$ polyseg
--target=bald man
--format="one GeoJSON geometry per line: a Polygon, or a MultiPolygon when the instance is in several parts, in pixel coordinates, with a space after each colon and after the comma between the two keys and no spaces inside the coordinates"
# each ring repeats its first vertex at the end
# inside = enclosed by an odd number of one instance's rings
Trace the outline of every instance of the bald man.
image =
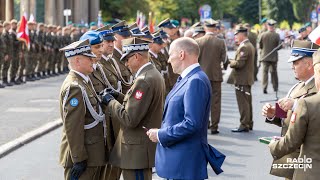
{"type": "Polygon", "coordinates": [[[200,50],[196,41],[187,37],[183,37],[172,42],[169,52],[169,58],[168,62],[172,64],[173,72],[180,75],[177,82],[167,97],[165,104],[162,125],[160,129],[151,129],[146,133],[152,141],[157,143],[156,158],[156,165],[157,173],[160,177],[168,179],[204,179],[208,178],[207,173],[207,162],[203,147],[203,143],[207,143],[207,129],[209,117],[211,101],[211,87],[210,82],[207,76],[201,69],[198,60],[200,50]],[[197,155],[195,156],[190,156],[190,152],[197,155]]]}

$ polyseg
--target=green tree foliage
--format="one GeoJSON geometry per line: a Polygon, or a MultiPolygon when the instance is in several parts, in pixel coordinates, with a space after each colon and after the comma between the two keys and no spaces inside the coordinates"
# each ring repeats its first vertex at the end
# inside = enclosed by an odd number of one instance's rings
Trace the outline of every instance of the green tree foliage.
{"type": "MultiPolygon", "coordinates": [[[[179,20],[184,17],[189,19],[194,22],[199,20],[199,7],[205,4],[211,5],[212,11],[212,18],[217,19],[229,18],[234,22],[248,22],[252,24],[259,23],[259,0],[100,0],[100,3],[104,20],[109,20],[113,18],[132,20],[136,19],[136,13],[138,10],[144,13],[148,17],[149,12],[153,12],[157,22],[166,18],[170,18],[179,20]]],[[[294,21],[304,22],[309,21],[310,13],[315,7],[319,0],[261,0],[262,12],[262,17],[272,18],[279,22],[287,20],[291,26],[294,21]]]]}
{"type": "Polygon", "coordinates": [[[148,2],[149,8],[150,6],[150,11],[152,11],[157,20],[161,20],[167,18],[176,18],[176,12],[179,7],[177,2],[174,0],[147,0],[148,2]]]}
{"type": "Polygon", "coordinates": [[[315,7],[318,2],[318,0],[290,0],[293,6],[293,11],[296,18],[302,22],[306,22],[309,21],[310,17],[310,14],[315,7]]]}
{"type": "Polygon", "coordinates": [[[289,25],[292,26],[293,22],[297,20],[296,19],[294,16],[292,4],[290,1],[291,0],[280,0],[282,1],[276,0],[267,0],[268,17],[276,20],[279,22],[284,21],[284,20],[288,21],[289,25]]]}
{"type": "Polygon", "coordinates": [[[238,16],[239,17],[241,18],[240,21],[250,22],[248,23],[253,24],[259,23],[259,1],[257,0],[239,0],[239,2],[238,6],[235,7],[235,11],[238,16]]]}
{"type": "Polygon", "coordinates": [[[128,20],[135,19],[137,10],[141,11],[147,15],[149,11],[149,3],[145,0],[100,0],[101,10],[102,8],[102,14],[104,19],[109,19],[109,20],[113,18],[124,19],[128,20]]]}

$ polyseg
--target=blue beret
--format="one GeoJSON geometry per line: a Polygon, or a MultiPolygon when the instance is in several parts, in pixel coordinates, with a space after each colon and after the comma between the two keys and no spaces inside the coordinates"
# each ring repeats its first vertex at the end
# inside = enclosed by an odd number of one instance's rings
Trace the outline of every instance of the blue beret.
{"type": "Polygon", "coordinates": [[[91,46],[92,45],[98,44],[102,43],[103,39],[102,35],[99,32],[95,31],[88,31],[80,37],[80,40],[83,40],[88,39],[91,46]]]}

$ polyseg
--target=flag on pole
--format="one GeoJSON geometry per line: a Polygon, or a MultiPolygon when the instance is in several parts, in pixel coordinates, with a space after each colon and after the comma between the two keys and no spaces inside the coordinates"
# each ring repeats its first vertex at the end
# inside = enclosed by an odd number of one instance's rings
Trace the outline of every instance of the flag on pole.
{"type": "Polygon", "coordinates": [[[29,18],[29,21],[32,22],[36,22],[33,14],[31,14],[29,18]]]}
{"type": "Polygon", "coordinates": [[[139,27],[140,21],[140,11],[138,10],[137,12],[136,23],[139,27]]]}
{"type": "Polygon", "coordinates": [[[103,12],[99,11],[98,16],[98,27],[102,27],[103,25],[102,17],[102,13],[103,12]]]}
{"type": "Polygon", "coordinates": [[[30,48],[30,41],[29,36],[28,32],[29,33],[28,29],[27,24],[26,14],[25,14],[21,17],[20,22],[21,22],[19,27],[17,35],[17,39],[24,42],[27,46],[29,50],[30,48]]]}
{"type": "Polygon", "coordinates": [[[308,37],[309,37],[310,40],[314,43],[320,46],[320,26],[319,26],[311,32],[308,37]]]}

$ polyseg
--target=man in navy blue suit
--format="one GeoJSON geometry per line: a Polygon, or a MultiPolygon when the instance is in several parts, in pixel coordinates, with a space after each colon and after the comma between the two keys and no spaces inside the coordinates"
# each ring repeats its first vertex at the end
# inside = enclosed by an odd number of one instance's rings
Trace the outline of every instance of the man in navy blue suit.
{"type": "Polygon", "coordinates": [[[167,179],[192,180],[208,179],[207,168],[207,159],[205,149],[208,149],[207,138],[207,131],[211,101],[211,87],[210,82],[206,74],[202,71],[198,62],[199,51],[199,47],[195,40],[185,37],[176,40],[172,42],[169,52],[169,58],[168,62],[172,64],[173,72],[180,75],[177,82],[167,97],[165,102],[162,125],[160,129],[151,129],[146,133],[153,142],[158,142],[156,152],[156,171],[159,176],[167,179]]]}

